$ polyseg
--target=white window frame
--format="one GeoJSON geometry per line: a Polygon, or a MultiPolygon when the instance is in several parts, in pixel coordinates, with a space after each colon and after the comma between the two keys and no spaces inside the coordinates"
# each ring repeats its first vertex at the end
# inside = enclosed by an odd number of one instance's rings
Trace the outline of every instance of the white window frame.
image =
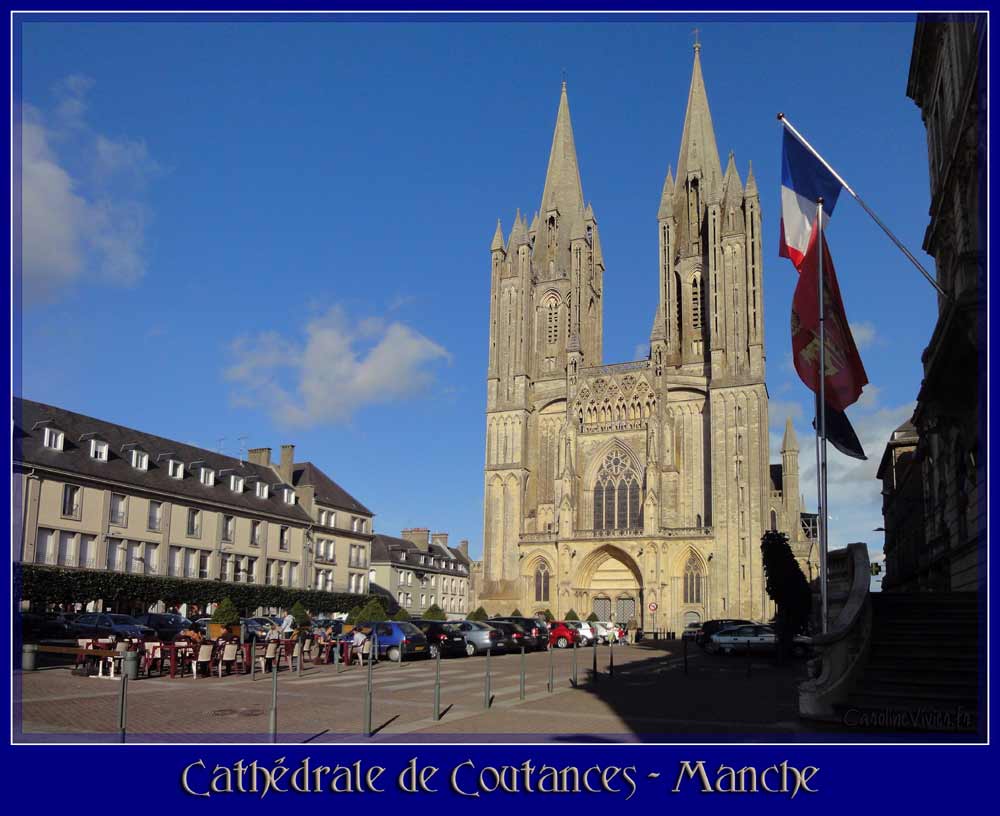
{"type": "Polygon", "coordinates": [[[133,468],[140,471],[148,471],[149,454],[144,451],[137,449],[132,449],[130,453],[130,461],[133,468]]]}
{"type": "Polygon", "coordinates": [[[108,443],[102,440],[96,439],[91,439],[90,452],[91,458],[97,461],[108,462],[109,447],[108,443]]]}
{"type": "Polygon", "coordinates": [[[180,460],[170,459],[168,462],[168,476],[171,478],[181,480],[184,476],[184,464],[180,460]]]}
{"type": "Polygon", "coordinates": [[[53,427],[44,427],[43,442],[44,447],[54,450],[61,451],[64,449],[64,443],[65,435],[63,431],[53,427]]]}
{"type": "Polygon", "coordinates": [[[284,500],[286,504],[291,505],[295,505],[295,491],[287,487],[284,491],[284,500]]]}
{"type": "Polygon", "coordinates": [[[235,516],[224,514],[222,517],[222,521],[221,540],[228,543],[232,543],[235,538],[235,533],[236,523],[235,516]]]}
{"type": "Polygon", "coordinates": [[[82,516],[82,494],[83,488],[78,485],[64,483],[61,500],[61,515],[65,518],[80,519],[82,516]],[[75,490],[74,499],[69,513],[66,512],[66,507],[67,491],[70,489],[75,490]]]}
{"type": "Polygon", "coordinates": [[[211,487],[215,485],[215,470],[204,467],[200,469],[199,476],[199,480],[203,485],[211,487]]]}
{"type": "Polygon", "coordinates": [[[201,538],[201,511],[197,508],[188,508],[186,523],[186,533],[189,538],[201,538]],[[191,523],[193,519],[194,524],[191,523]]]}
{"type": "Polygon", "coordinates": [[[255,493],[258,498],[265,499],[269,499],[269,489],[268,485],[264,482],[258,481],[255,487],[255,493]]]}
{"type": "Polygon", "coordinates": [[[116,526],[125,527],[128,522],[128,495],[121,493],[111,492],[111,504],[109,513],[110,517],[110,523],[116,526]],[[121,511],[118,516],[114,516],[114,501],[115,497],[121,498],[120,507],[121,511]]]}
{"type": "Polygon", "coordinates": [[[244,489],[244,478],[236,475],[231,475],[229,486],[232,492],[242,493],[244,489]]]}
{"type": "Polygon", "coordinates": [[[162,531],[162,519],[163,503],[155,500],[150,500],[147,509],[147,529],[151,531],[158,532],[162,531]],[[153,522],[153,510],[154,504],[157,508],[156,517],[156,526],[154,527],[151,522],[153,522]]]}

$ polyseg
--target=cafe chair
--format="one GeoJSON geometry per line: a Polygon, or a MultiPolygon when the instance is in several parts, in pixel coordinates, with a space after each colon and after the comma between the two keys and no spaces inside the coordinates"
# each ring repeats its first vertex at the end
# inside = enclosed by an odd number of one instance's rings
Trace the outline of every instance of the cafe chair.
{"type": "Polygon", "coordinates": [[[158,676],[162,674],[162,666],[163,660],[161,643],[156,641],[145,642],[141,662],[141,670],[149,677],[154,663],[157,667],[158,676]]]}
{"type": "Polygon", "coordinates": [[[227,642],[223,647],[218,660],[218,670],[220,679],[223,675],[223,665],[227,663],[230,674],[232,673],[237,662],[242,663],[242,650],[239,642],[227,642]]]}
{"type": "Polygon", "coordinates": [[[266,670],[267,661],[277,661],[279,645],[276,641],[267,642],[265,654],[259,657],[261,667],[260,669],[262,673],[266,670]]]}
{"type": "Polygon", "coordinates": [[[191,662],[193,671],[193,677],[196,679],[198,675],[198,667],[201,663],[206,665],[206,674],[211,675],[211,666],[214,650],[213,644],[207,643],[199,646],[196,656],[191,662]]]}

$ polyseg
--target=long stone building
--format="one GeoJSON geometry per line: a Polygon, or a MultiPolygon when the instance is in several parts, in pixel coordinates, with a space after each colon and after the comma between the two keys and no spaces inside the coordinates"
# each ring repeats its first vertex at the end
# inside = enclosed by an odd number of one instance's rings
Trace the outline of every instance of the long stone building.
{"type": "Polygon", "coordinates": [[[812,545],[801,519],[797,441],[790,425],[786,428],[781,465],[770,465],[765,364],[760,200],[751,166],[744,186],[732,153],[721,168],[697,44],[676,171],[668,170],[656,218],[659,249],[657,272],[650,275],[650,305],[634,310],[652,321],[647,358],[605,365],[602,356],[605,267],[595,209],[584,199],[565,82],[562,89],[540,207],[529,223],[518,211],[508,236],[499,222],[491,246],[490,316],[484,495],[484,559],[476,578],[476,600],[490,612],[575,612],[676,631],[689,622],[726,615],[762,620],[772,611],[764,590],[759,540],[766,527],[786,530],[804,562],[812,545]]]}

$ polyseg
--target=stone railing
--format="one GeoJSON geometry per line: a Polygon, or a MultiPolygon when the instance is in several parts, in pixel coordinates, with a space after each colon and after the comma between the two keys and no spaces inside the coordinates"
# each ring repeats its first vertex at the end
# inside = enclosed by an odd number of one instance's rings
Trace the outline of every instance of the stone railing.
{"type": "Polygon", "coordinates": [[[606,422],[583,423],[581,430],[585,434],[615,432],[619,431],[642,430],[646,428],[648,421],[647,419],[635,419],[631,420],[614,420],[606,422]]]}
{"type": "Polygon", "coordinates": [[[834,590],[830,599],[839,610],[830,625],[827,633],[813,637],[811,641],[817,655],[808,664],[809,679],[799,686],[799,712],[802,718],[824,720],[836,719],[835,706],[845,701],[859,679],[867,661],[871,638],[870,565],[867,547],[864,543],[855,543],[842,550],[837,550],[828,554],[828,566],[834,590]]]}
{"type": "Polygon", "coordinates": [[[692,527],[659,527],[659,534],[668,537],[684,537],[682,538],[701,536],[710,536],[714,533],[712,527],[708,526],[694,526],[692,527]]]}
{"type": "Polygon", "coordinates": [[[546,531],[544,532],[524,533],[520,534],[520,541],[526,543],[544,543],[556,541],[557,534],[553,531],[546,531]]]}
{"type": "Polygon", "coordinates": [[[605,376],[643,370],[650,368],[650,361],[648,360],[632,361],[607,365],[581,368],[580,373],[581,377],[586,377],[605,376]]]}

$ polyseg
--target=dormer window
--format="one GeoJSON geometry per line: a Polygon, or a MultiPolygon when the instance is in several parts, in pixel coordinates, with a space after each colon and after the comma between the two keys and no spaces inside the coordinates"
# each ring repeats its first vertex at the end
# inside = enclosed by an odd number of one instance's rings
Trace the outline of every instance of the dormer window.
{"type": "Polygon", "coordinates": [[[229,481],[230,488],[233,492],[242,493],[244,489],[244,478],[236,475],[231,475],[229,481]]]}
{"type": "Polygon", "coordinates": [[[295,491],[289,488],[285,488],[283,491],[283,496],[285,504],[294,505],[295,503],[295,491]]]}
{"type": "Polygon", "coordinates": [[[138,449],[134,449],[130,451],[130,462],[133,468],[142,471],[148,471],[149,455],[145,452],[138,449]]]}
{"type": "Polygon", "coordinates": [[[269,486],[265,482],[259,481],[256,484],[256,497],[263,499],[267,499],[269,496],[269,486]]]}
{"type": "Polygon", "coordinates": [[[52,427],[45,427],[43,437],[43,445],[47,448],[54,450],[62,451],[64,447],[64,433],[56,428],[52,427]]]}
{"type": "Polygon", "coordinates": [[[215,485],[215,472],[212,468],[202,467],[199,473],[200,483],[210,487],[215,485]]]}
{"type": "Polygon", "coordinates": [[[171,478],[180,480],[183,479],[184,473],[184,466],[181,461],[174,459],[170,459],[168,462],[168,474],[171,478]]]}
{"type": "Polygon", "coordinates": [[[97,439],[91,439],[90,444],[90,455],[92,459],[103,462],[107,462],[108,458],[108,453],[109,447],[107,442],[97,439]]]}

